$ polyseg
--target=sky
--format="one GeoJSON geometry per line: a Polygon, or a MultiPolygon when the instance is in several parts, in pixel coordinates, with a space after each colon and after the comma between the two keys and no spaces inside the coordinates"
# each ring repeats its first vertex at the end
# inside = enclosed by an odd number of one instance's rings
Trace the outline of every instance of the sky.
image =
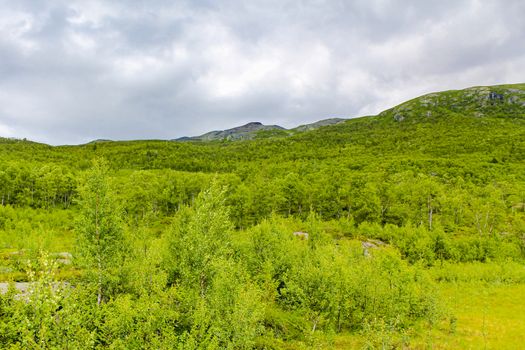
{"type": "Polygon", "coordinates": [[[0,0],[0,136],[24,138],[51,144],[80,144],[96,139],[170,139],[201,134],[211,130],[226,129],[254,121],[291,127],[333,117],[350,118],[375,114],[407,100],[429,92],[483,85],[525,82],[525,0],[456,0],[422,1],[418,0],[246,1],[195,0],[191,1],[79,0],[0,0]]]}

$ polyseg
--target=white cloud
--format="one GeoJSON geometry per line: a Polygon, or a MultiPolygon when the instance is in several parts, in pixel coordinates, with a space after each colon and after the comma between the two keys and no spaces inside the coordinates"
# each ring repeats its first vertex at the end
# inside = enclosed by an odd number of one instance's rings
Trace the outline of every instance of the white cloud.
{"type": "Polygon", "coordinates": [[[2,137],[10,137],[14,136],[12,129],[10,127],[6,125],[0,124],[0,135],[2,135],[2,137]]]}
{"type": "Polygon", "coordinates": [[[92,138],[132,139],[137,138],[169,138],[206,132],[210,129],[231,127],[244,122],[257,120],[289,127],[333,116],[349,117],[377,113],[405,100],[431,91],[487,84],[525,81],[525,48],[521,44],[525,31],[525,3],[519,0],[499,1],[393,1],[386,0],[349,2],[331,1],[220,1],[184,1],[174,4],[162,0],[142,1],[0,1],[0,135],[27,137],[55,144],[84,142],[92,138]]]}

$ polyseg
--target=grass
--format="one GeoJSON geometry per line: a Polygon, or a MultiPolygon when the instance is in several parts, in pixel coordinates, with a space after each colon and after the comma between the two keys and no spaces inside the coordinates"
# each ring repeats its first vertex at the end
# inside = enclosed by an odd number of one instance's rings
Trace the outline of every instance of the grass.
{"type": "MultiPolygon", "coordinates": [[[[453,316],[442,321],[435,327],[431,329],[426,325],[420,324],[405,335],[393,335],[393,343],[397,348],[410,349],[519,349],[525,346],[525,291],[525,284],[490,284],[481,282],[471,283],[451,283],[446,282],[438,284],[443,299],[448,305],[453,316]]],[[[338,349],[365,349],[368,341],[364,336],[352,334],[336,336],[333,348],[338,349]]]]}
{"type": "Polygon", "coordinates": [[[485,284],[475,283],[469,284],[461,283],[459,284],[442,284],[442,291],[443,297],[448,300],[457,318],[457,326],[455,334],[446,331],[442,324],[436,335],[436,344],[445,349],[461,348],[466,349],[514,349],[523,348],[525,341],[525,305],[522,301],[525,297],[525,284],[506,285],[502,284],[485,284]]]}

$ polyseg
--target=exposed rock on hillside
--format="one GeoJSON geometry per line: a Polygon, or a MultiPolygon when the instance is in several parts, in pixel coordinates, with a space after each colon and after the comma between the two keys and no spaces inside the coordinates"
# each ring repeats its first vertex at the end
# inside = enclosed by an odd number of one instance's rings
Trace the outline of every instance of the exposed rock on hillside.
{"type": "Polygon", "coordinates": [[[438,117],[444,111],[462,113],[460,114],[482,117],[486,114],[496,112],[507,115],[523,115],[523,106],[525,106],[525,84],[517,84],[513,85],[506,85],[486,87],[473,87],[462,90],[454,90],[428,94],[406,102],[400,105],[381,113],[380,115],[390,115],[396,122],[413,121],[418,120],[422,117],[438,117]]]}
{"type": "Polygon", "coordinates": [[[252,139],[260,135],[264,132],[269,132],[272,136],[274,131],[278,135],[284,136],[298,132],[313,130],[325,126],[333,125],[345,122],[347,119],[335,118],[322,120],[311,124],[302,125],[296,128],[288,130],[278,125],[264,125],[259,122],[253,122],[237,127],[225,130],[212,131],[199,136],[189,137],[182,137],[175,140],[178,141],[203,141],[226,140],[241,140],[252,139]]]}
{"type": "Polygon", "coordinates": [[[232,140],[251,139],[255,137],[258,132],[262,131],[281,130],[286,130],[278,125],[264,125],[259,122],[250,122],[250,123],[237,127],[225,130],[212,131],[202,135],[193,137],[184,137],[176,139],[178,141],[199,141],[228,140],[232,140]]]}

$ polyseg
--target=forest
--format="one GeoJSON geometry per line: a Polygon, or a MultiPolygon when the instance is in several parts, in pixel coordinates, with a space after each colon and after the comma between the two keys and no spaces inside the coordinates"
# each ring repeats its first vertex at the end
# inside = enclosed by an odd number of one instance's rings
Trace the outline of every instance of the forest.
{"type": "Polygon", "coordinates": [[[516,348],[525,340],[525,310],[520,300],[525,296],[525,83],[440,92],[419,97],[376,115],[350,119],[344,123],[298,132],[260,132],[253,140],[181,141],[160,140],[98,141],[76,146],[53,146],[20,139],[0,138],[0,286],[0,347],[7,349],[275,349],[516,348]]]}

